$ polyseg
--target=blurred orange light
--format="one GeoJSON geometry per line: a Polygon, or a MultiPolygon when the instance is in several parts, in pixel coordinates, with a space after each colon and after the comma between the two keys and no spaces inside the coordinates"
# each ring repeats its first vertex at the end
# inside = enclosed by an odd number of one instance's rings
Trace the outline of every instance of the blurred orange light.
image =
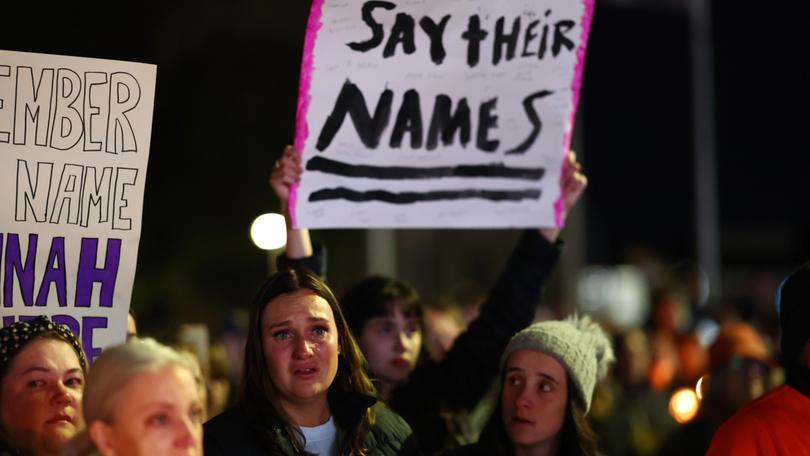
{"type": "Polygon", "coordinates": [[[669,402],[669,414],[680,424],[684,424],[690,422],[697,414],[700,403],[699,399],[695,391],[689,388],[681,388],[673,394],[669,402]]]}

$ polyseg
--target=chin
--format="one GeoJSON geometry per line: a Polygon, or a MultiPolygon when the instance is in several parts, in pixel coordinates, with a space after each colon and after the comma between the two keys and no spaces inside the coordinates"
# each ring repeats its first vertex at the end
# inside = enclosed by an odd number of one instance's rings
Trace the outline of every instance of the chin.
{"type": "Polygon", "coordinates": [[[510,439],[515,445],[526,446],[530,446],[538,443],[542,441],[542,437],[539,437],[537,431],[532,429],[519,429],[511,428],[506,431],[510,439]]]}
{"type": "Polygon", "coordinates": [[[327,393],[327,388],[325,388],[320,384],[316,384],[300,388],[296,392],[297,396],[303,399],[307,399],[316,397],[319,395],[327,393]]]}
{"type": "Polygon", "coordinates": [[[64,448],[77,432],[72,427],[70,432],[56,432],[48,433],[43,436],[44,444],[45,447],[57,453],[64,448]]]}
{"type": "Polygon", "coordinates": [[[389,382],[397,384],[403,383],[409,378],[410,370],[405,371],[403,370],[396,370],[383,373],[378,374],[383,378],[384,378],[389,382]]]}
{"type": "Polygon", "coordinates": [[[53,427],[44,433],[44,438],[49,441],[66,441],[72,438],[78,431],[76,427],[72,424],[67,423],[57,426],[59,427],[53,427]]]}

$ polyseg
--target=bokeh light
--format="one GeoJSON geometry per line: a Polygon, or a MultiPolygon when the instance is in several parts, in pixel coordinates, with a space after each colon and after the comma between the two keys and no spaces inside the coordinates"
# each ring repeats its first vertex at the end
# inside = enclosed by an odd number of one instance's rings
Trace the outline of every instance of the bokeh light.
{"type": "Polygon", "coordinates": [[[267,213],[261,215],[255,219],[251,226],[250,231],[251,238],[255,245],[261,249],[268,250],[274,250],[282,247],[286,245],[287,239],[286,226],[284,217],[280,214],[274,213],[267,213]]]}

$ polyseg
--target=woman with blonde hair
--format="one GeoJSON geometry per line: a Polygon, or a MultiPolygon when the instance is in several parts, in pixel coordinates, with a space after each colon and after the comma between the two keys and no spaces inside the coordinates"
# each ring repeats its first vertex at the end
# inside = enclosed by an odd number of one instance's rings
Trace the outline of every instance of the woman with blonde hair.
{"type": "Polygon", "coordinates": [[[88,430],[76,437],[75,445],[81,455],[97,450],[102,456],[143,455],[168,455],[173,454],[202,455],[202,423],[204,419],[204,385],[199,366],[194,358],[150,339],[131,338],[126,343],[106,349],[95,362],[87,378],[83,408],[88,430]]]}

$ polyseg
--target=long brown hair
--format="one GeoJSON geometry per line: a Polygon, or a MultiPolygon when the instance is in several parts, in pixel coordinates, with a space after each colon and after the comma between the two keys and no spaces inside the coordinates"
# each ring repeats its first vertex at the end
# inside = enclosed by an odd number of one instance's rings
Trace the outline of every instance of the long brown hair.
{"type": "MultiPolygon", "coordinates": [[[[281,444],[273,428],[278,427],[293,447],[297,454],[305,454],[301,442],[301,432],[277,404],[278,392],[271,379],[266,365],[262,341],[262,329],[261,318],[263,310],[278,296],[304,289],[309,290],[326,301],[334,314],[340,350],[337,374],[329,389],[330,399],[335,393],[352,392],[376,396],[375,388],[364,370],[364,358],[351,332],[336,298],[327,285],[316,275],[306,269],[287,269],[270,277],[261,288],[253,301],[250,314],[244,361],[244,374],[239,393],[239,403],[257,425],[255,430],[261,442],[271,451],[281,450],[281,444]]],[[[351,454],[364,455],[363,439],[373,425],[375,417],[370,407],[364,413],[355,430],[349,430],[351,454]]]]}
{"type": "MultiPolygon", "coordinates": [[[[565,415],[563,425],[560,431],[560,441],[556,454],[568,456],[597,456],[597,437],[588,422],[581,402],[577,397],[570,376],[566,376],[568,385],[565,415]]],[[[494,409],[481,434],[478,445],[484,450],[481,454],[490,454],[496,456],[514,455],[514,447],[505,430],[501,412],[503,404],[502,397],[503,379],[501,379],[501,387],[498,393],[497,405],[494,409]]]]}

